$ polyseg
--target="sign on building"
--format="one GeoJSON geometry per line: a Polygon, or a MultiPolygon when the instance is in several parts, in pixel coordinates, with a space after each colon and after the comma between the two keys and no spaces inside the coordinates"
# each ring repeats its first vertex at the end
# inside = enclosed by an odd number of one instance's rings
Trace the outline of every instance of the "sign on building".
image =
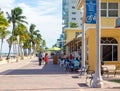
{"type": "Polygon", "coordinates": [[[120,18],[117,18],[116,21],[116,28],[120,27],[120,18]]]}
{"type": "Polygon", "coordinates": [[[86,0],[86,23],[95,24],[96,24],[96,0],[86,0]]]}

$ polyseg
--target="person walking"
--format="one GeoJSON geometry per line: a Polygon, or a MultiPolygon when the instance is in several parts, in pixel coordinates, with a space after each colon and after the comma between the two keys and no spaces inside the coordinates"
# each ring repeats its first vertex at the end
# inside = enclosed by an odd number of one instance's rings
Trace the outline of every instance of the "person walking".
{"type": "Polygon", "coordinates": [[[40,51],[38,55],[39,65],[41,65],[42,60],[43,56],[42,58],[42,52],[40,51]]]}
{"type": "Polygon", "coordinates": [[[48,53],[45,53],[44,62],[45,60],[45,66],[48,62],[48,53]]]}
{"type": "Polygon", "coordinates": [[[42,58],[44,61],[45,53],[45,52],[42,52],[42,58]]]}

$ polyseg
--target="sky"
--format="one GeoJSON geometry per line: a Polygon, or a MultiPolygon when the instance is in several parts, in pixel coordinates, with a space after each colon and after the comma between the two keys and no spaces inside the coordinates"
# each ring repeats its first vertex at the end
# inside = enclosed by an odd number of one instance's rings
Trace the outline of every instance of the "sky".
{"type": "MultiPolygon", "coordinates": [[[[51,48],[53,44],[54,45],[62,32],[62,13],[61,15],[62,9],[62,0],[0,0],[0,6],[1,10],[5,12],[9,12],[10,14],[11,9],[15,8],[16,7],[21,7],[23,11],[23,15],[27,17],[26,21],[30,24],[28,26],[32,23],[36,25],[36,30],[40,30],[40,32],[42,36],[42,38],[46,40],[47,46],[47,47],[51,48]]],[[[6,47],[5,51],[7,49],[6,47]]],[[[5,43],[4,45],[6,45],[5,43]]]]}

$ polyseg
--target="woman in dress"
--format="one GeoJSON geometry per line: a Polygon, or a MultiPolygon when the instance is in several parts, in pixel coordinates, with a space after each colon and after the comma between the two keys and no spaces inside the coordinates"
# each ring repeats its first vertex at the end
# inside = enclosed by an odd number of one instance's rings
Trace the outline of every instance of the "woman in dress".
{"type": "Polygon", "coordinates": [[[45,53],[44,62],[45,60],[45,66],[48,62],[48,53],[45,53]]]}

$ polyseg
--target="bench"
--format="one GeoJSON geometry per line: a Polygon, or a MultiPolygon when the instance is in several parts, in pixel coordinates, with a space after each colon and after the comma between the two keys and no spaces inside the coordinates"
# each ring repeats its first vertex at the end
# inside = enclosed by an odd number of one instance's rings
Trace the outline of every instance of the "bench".
{"type": "Polygon", "coordinates": [[[114,76],[119,73],[120,75],[120,66],[117,66],[115,71],[114,76]]]}
{"type": "Polygon", "coordinates": [[[116,67],[115,65],[102,65],[102,68],[103,74],[106,73],[108,78],[109,76],[110,75],[108,74],[113,73],[115,77],[116,67]]]}

